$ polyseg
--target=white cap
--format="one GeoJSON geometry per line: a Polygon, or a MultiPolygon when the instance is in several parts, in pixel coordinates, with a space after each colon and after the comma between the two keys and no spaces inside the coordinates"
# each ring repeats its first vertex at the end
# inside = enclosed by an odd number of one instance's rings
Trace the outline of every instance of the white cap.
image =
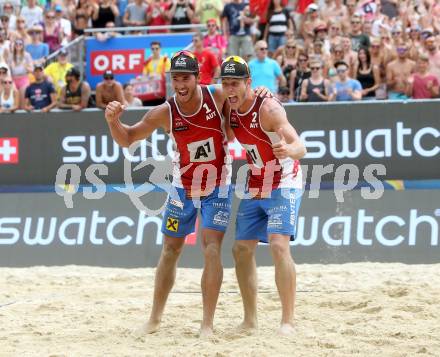
{"type": "Polygon", "coordinates": [[[310,13],[308,12],[313,12],[318,10],[318,5],[314,3],[311,3],[306,9],[307,12],[310,13]]]}

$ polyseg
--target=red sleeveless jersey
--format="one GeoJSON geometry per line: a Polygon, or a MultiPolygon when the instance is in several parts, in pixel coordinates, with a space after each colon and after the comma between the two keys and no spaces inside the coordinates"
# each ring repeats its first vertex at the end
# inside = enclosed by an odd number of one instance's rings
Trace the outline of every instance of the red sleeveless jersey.
{"type": "Polygon", "coordinates": [[[230,126],[239,142],[245,149],[247,153],[247,161],[252,171],[249,176],[248,184],[249,188],[258,188],[261,193],[263,187],[267,190],[287,187],[302,188],[302,183],[299,161],[288,158],[279,161],[274,155],[272,149],[272,144],[279,142],[279,136],[274,132],[268,132],[263,129],[260,122],[260,109],[263,103],[266,98],[256,97],[252,106],[247,113],[240,114],[235,110],[230,110],[230,126]]]}
{"type": "Polygon", "coordinates": [[[174,96],[167,101],[170,113],[170,136],[174,142],[173,175],[173,184],[178,187],[182,187],[192,191],[230,184],[231,172],[231,158],[229,154],[223,118],[217,107],[210,90],[205,86],[200,85],[197,90],[201,90],[202,100],[194,115],[184,115],[180,111],[174,96]]]}

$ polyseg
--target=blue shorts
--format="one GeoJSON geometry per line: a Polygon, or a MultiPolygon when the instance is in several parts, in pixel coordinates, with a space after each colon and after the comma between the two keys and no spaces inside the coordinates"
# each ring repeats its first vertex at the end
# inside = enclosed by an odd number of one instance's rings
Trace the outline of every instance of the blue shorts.
{"type": "Polygon", "coordinates": [[[232,195],[231,186],[226,187],[217,188],[209,195],[200,199],[191,198],[187,198],[185,190],[177,187],[171,188],[176,191],[169,194],[163,217],[161,232],[168,236],[179,238],[184,238],[189,234],[194,232],[198,207],[201,211],[202,221],[202,228],[207,228],[219,231],[226,231],[230,217],[232,195]],[[176,192],[179,197],[175,197],[176,192]]]}
{"type": "Polygon", "coordinates": [[[266,243],[268,242],[268,235],[274,233],[288,235],[293,240],[296,234],[298,215],[300,205],[303,191],[299,189],[289,188],[273,190],[270,198],[260,199],[243,199],[240,203],[237,215],[236,224],[236,240],[259,240],[266,243]]]}

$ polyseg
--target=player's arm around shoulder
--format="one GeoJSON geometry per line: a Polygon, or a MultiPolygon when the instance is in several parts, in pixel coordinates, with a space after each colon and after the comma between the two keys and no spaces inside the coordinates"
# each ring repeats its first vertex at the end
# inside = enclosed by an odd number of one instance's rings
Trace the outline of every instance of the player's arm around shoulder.
{"type": "Polygon", "coordinates": [[[260,110],[260,120],[262,128],[266,131],[271,132],[276,132],[280,138],[279,142],[272,145],[274,155],[279,159],[284,159],[289,157],[296,160],[303,158],[307,152],[304,144],[293,126],[289,123],[285,109],[280,102],[273,98],[269,98],[264,101],[260,110]]]}
{"type": "Polygon", "coordinates": [[[160,105],[147,112],[139,122],[131,126],[122,123],[120,119],[126,107],[117,101],[112,101],[107,106],[105,112],[105,116],[112,136],[119,145],[123,147],[127,147],[139,140],[147,138],[158,128],[163,128],[167,133],[170,129],[169,109],[166,103],[160,105]]]}

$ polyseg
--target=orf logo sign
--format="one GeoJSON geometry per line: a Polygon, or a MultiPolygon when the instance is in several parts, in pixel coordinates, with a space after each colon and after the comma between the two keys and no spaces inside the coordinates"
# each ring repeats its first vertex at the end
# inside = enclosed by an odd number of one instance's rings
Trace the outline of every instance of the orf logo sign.
{"type": "Polygon", "coordinates": [[[95,51],[91,53],[91,75],[102,75],[106,70],[110,70],[115,74],[140,74],[142,71],[144,63],[144,49],[136,49],[134,50],[117,50],[95,51]]]}
{"type": "Polygon", "coordinates": [[[0,164],[17,164],[18,162],[18,138],[0,138],[0,164]]]}

